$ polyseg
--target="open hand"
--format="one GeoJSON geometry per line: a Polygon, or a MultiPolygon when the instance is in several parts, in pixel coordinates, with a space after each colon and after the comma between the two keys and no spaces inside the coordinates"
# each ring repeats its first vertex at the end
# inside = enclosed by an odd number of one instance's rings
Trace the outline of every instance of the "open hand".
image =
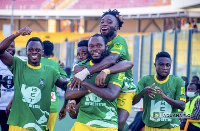
{"type": "Polygon", "coordinates": [[[148,95],[150,98],[154,98],[156,91],[156,90],[152,88],[155,84],[154,82],[152,85],[148,86],[143,89],[144,93],[148,95]]]}

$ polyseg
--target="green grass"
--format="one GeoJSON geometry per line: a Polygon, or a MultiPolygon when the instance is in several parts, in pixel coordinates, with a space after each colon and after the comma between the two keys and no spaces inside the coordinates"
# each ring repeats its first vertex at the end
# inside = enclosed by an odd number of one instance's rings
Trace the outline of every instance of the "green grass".
{"type": "MultiPolygon", "coordinates": [[[[71,119],[68,113],[67,115],[63,120],[59,121],[59,120],[57,117],[56,123],[54,129],[54,131],[70,131],[70,129],[71,129],[73,125],[76,120],[77,119],[71,119]]],[[[60,98],[60,105],[59,112],[63,104],[64,100],[64,98],[60,98]]]]}

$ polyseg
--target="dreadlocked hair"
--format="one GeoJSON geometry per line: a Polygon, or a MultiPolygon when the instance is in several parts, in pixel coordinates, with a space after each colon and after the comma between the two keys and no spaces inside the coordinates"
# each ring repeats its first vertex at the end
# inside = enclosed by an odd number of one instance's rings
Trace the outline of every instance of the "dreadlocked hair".
{"type": "Polygon", "coordinates": [[[102,18],[107,15],[113,15],[115,18],[116,16],[116,18],[118,22],[119,30],[122,26],[122,25],[124,22],[121,15],[120,16],[120,12],[116,9],[113,10],[109,9],[108,11],[104,12],[103,13],[102,17],[100,18],[102,18]]]}

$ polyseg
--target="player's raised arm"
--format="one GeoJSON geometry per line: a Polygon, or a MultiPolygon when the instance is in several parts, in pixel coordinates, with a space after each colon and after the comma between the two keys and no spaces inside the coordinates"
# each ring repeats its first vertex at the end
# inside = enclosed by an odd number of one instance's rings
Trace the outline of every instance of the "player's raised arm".
{"type": "Polygon", "coordinates": [[[31,30],[30,28],[26,26],[26,27],[23,28],[18,31],[14,34],[13,34],[10,36],[4,39],[0,44],[0,58],[5,65],[10,66],[12,65],[13,59],[11,54],[6,51],[6,50],[9,46],[14,40],[16,38],[21,35],[30,35],[31,31],[31,30]]]}

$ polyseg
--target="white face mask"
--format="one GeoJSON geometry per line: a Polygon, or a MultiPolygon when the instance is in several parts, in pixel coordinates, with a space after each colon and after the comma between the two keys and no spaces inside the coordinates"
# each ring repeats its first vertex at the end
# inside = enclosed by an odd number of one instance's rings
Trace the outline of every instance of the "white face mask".
{"type": "Polygon", "coordinates": [[[187,92],[187,96],[190,97],[194,97],[195,96],[195,92],[187,92]]]}

